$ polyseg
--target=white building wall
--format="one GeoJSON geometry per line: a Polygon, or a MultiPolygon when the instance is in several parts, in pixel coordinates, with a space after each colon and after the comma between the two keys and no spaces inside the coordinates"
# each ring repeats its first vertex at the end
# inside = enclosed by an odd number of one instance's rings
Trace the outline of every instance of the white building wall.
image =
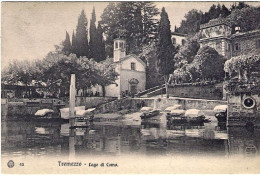
{"type": "Polygon", "coordinates": [[[176,40],[176,44],[178,45],[182,45],[182,40],[185,40],[185,37],[176,35],[172,35],[172,39],[175,38],[176,40]]]}
{"type": "MultiPolygon", "coordinates": [[[[106,96],[109,97],[118,97],[120,91],[119,88],[119,79],[116,79],[118,80],[114,81],[118,84],[116,85],[117,84],[112,84],[108,86],[107,85],[105,89],[106,91],[106,96]]],[[[121,78],[119,76],[118,76],[118,78],[121,78]]]]}
{"type": "Polygon", "coordinates": [[[126,69],[131,70],[131,63],[135,63],[136,67],[136,71],[143,71],[144,73],[145,69],[145,66],[138,61],[137,59],[132,56],[126,60],[122,61],[122,69],[126,69]]]}
{"type": "Polygon", "coordinates": [[[113,97],[118,97],[123,90],[125,92],[126,90],[130,91],[130,85],[129,81],[134,78],[135,80],[136,78],[139,82],[137,85],[137,91],[143,91],[145,90],[146,80],[146,74],[145,65],[142,64],[139,60],[132,56],[129,57],[131,58],[126,58],[128,59],[122,61],[115,66],[115,70],[119,73],[118,79],[116,81],[117,85],[113,84],[106,87],[106,96],[113,97]],[[131,63],[135,63],[136,70],[131,70],[131,63]],[[120,67],[121,64],[121,69],[120,67]]]}

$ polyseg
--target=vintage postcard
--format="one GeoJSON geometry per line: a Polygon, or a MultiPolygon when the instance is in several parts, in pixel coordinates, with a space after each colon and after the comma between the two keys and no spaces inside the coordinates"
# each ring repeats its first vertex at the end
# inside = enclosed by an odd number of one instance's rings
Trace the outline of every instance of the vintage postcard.
{"type": "Polygon", "coordinates": [[[175,1],[164,2],[160,1],[74,2],[3,2],[1,4],[1,160],[1,174],[242,174],[260,174],[260,164],[260,2],[210,1],[195,2],[175,1]]]}

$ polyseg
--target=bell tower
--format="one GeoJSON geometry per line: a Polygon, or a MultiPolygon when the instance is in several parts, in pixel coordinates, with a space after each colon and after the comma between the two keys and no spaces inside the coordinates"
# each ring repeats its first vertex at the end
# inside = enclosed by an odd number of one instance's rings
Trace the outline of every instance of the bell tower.
{"type": "Polygon", "coordinates": [[[120,61],[120,59],[126,56],[126,48],[125,50],[126,46],[125,47],[126,43],[125,39],[119,38],[118,38],[114,40],[114,62],[120,61]]]}

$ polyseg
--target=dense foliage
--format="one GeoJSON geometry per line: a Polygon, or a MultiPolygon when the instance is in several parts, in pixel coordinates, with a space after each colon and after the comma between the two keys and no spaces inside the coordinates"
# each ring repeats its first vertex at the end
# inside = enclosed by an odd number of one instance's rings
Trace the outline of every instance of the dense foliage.
{"type": "Polygon", "coordinates": [[[192,79],[209,80],[223,80],[224,76],[224,68],[225,58],[221,55],[214,49],[208,46],[205,46],[200,49],[194,59],[191,63],[189,69],[192,74],[195,77],[192,79]],[[193,72],[196,72],[196,74],[193,74],[193,72]]]}
{"type": "Polygon", "coordinates": [[[106,35],[106,55],[112,58],[113,52],[113,39],[124,36],[126,40],[127,45],[126,49],[128,53],[134,53],[139,54],[140,52],[141,45],[145,45],[154,40],[156,35],[158,21],[155,17],[159,14],[158,10],[152,2],[116,2],[118,3],[111,2],[104,10],[102,16],[101,14],[101,19],[100,23],[106,35]],[[122,35],[122,31],[124,31],[122,35]]]}
{"type": "Polygon", "coordinates": [[[105,52],[105,45],[103,37],[103,30],[100,24],[96,28],[96,17],[95,10],[93,7],[92,16],[90,21],[90,25],[89,32],[90,33],[89,42],[88,41],[88,30],[87,26],[88,22],[84,11],[83,9],[78,19],[78,22],[76,30],[76,35],[73,30],[72,38],[72,42],[70,42],[70,38],[68,33],[66,31],[66,37],[59,47],[61,48],[61,53],[67,55],[67,56],[71,54],[72,53],[76,54],[77,57],[83,57],[92,58],[96,61],[98,62],[102,61],[106,59],[105,52]]]}
{"type": "Polygon", "coordinates": [[[182,60],[181,64],[179,64],[179,67],[174,71],[172,79],[176,82],[193,82],[197,81],[214,80],[223,80],[224,76],[224,68],[225,58],[221,55],[214,49],[210,47],[206,46],[199,49],[195,56],[194,55],[191,57],[195,58],[190,62],[186,60],[182,60]]]}
{"type": "Polygon", "coordinates": [[[250,54],[246,55],[242,55],[234,57],[233,57],[225,62],[224,70],[229,74],[229,77],[236,77],[236,76],[240,79],[248,80],[253,72],[260,72],[260,55],[258,54],[250,54]]]}
{"type": "Polygon", "coordinates": [[[242,32],[245,32],[251,30],[258,29],[260,26],[260,18],[258,18],[260,13],[260,8],[254,7],[248,5],[243,2],[239,2],[238,5],[233,4],[229,10],[225,5],[220,6],[222,5],[218,4],[217,7],[214,3],[210,8],[209,11],[204,13],[195,9],[193,9],[186,14],[184,21],[183,19],[179,28],[176,28],[176,32],[178,32],[191,35],[197,33],[195,32],[199,32],[199,26],[202,24],[207,23],[211,20],[219,17],[226,18],[227,22],[231,24],[233,33],[235,32],[234,30],[236,26],[240,27],[242,32]]]}
{"type": "Polygon", "coordinates": [[[146,64],[147,65],[146,70],[146,89],[147,89],[164,84],[164,82],[163,75],[159,73],[158,69],[157,68],[157,60],[158,62],[156,55],[156,48],[154,44],[150,44],[143,47],[143,52],[139,55],[140,59],[142,59],[146,64]]]}
{"type": "Polygon", "coordinates": [[[102,85],[100,86],[111,84],[116,80],[117,74],[115,73],[111,64],[103,63],[98,63],[91,59],[90,60],[85,57],[78,58],[75,54],[71,54],[68,56],[55,52],[50,52],[43,60],[39,60],[35,62],[31,63],[26,61],[22,62],[15,61],[14,63],[10,63],[9,67],[2,72],[2,82],[9,84],[15,84],[34,85],[34,83],[39,83],[46,87],[50,92],[55,93],[60,92],[60,96],[65,95],[69,92],[70,80],[70,76],[72,73],[76,74],[76,85],[77,89],[81,89],[88,88],[97,84],[102,85]]]}

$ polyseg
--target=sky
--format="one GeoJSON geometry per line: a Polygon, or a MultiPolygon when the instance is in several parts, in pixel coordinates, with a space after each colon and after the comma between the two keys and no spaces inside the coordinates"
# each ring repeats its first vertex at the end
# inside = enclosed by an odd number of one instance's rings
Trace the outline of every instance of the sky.
{"type": "MultiPolygon", "coordinates": [[[[90,21],[91,13],[94,6],[98,22],[104,9],[108,4],[108,2],[2,2],[1,23],[1,58],[2,68],[7,66],[10,61],[14,59],[19,60],[31,60],[40,59],[46,56],[47,53],[55,49],[54,45],[60,44],[61,41],[65,39],[65,32],[67,31],[71,36],[76,27],[78,17],[82,9],[85,10],[88,21],[90,21]]],[[[217,4],[219,2],[154,2],[160,10],[164,6],[168,14],[172,29],[173,30],[175,25],[179,26],[184,17],[187,12],[194,8],[202,11],[203,12],[208,11],[210,7],[213,3],[217,4]]],[[[229,8],[234,2],[223,2],[229,8]]],[[[260,2],[251,3],[247,2],[248,4],[255,5],[260,5],[260,2]]],[[[221,1],[220,4],[224,4],[221,1]]]]}

